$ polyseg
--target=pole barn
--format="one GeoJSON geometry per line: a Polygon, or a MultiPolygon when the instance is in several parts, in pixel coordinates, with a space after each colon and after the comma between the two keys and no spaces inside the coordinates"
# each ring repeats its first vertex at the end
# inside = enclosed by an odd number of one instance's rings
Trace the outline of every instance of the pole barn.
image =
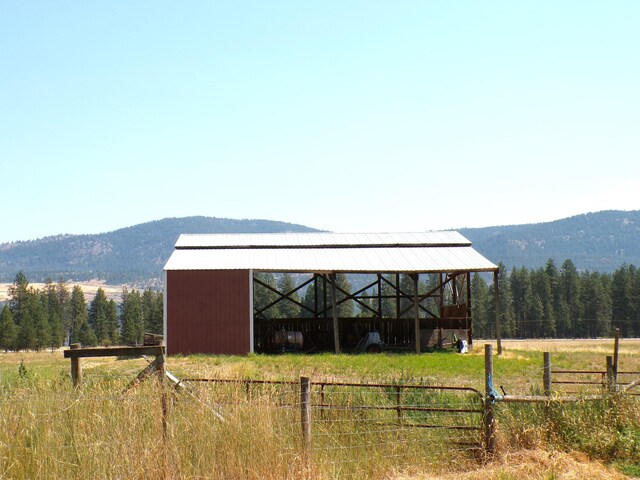
{"type": "Polygon", "coordinates": [[[282,346],[283,334],[286,345],[299,345],[301,351],[354,351],[368,333],[375,332],[384,344],[394,348],[418,352],[434,345],[442,345],[446,338],[464,337],[472,344],[471,273],[492,271],[496,282],[498,267],[474,250],[469,241],[456,231],[440,232],[356,234],[312,233],[181,235],[164,269],[165,283],[164,332],[168,354],[210,353],[215,354],[246,354],[252,352],[273,352],[282,346]],[[297,282],[285,291],[271,280],[285,275],[295,278],[297,282]],[[294,305],[295,314],[283,317],[278,304],[294,305]],[[264,301],[265,291],[271,300],[264,301]]]}

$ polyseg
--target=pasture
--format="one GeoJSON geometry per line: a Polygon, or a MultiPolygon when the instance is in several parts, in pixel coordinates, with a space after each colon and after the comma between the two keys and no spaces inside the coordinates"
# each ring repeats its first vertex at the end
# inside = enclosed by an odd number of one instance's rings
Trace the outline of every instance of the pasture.
{"type": "MultiPolygon", "coordinates": [[[[74,391],[69,376],[69,363],[60,351],[3,353],[0,357],[0,478],[162,478],[335,479],[524,478],[626,478],[640,473],[640,397],[611,398],[568,405],[496,405],[498,452],[490,459],[474,442],[480,440],[480,431],[411,427],[429,422],[448,427],[449,412],[467,404],[475,408],[478,401],[454,392],[412,393],[404,389],[401,413],[392,388],[368,389],[332,386],[314,393],[315,403],[333,408],[313,410],[311,448],[307,451],[301,439],[299,377],[309,377],[312,383],[330,382],[462,387],[484,392],[484,342],[477,340],[474,351],[463,355],[448,351],[421,354],[333,355],[172,356],[167,358],[166,368],[178,378],[270,381],[262,384],[185,382],[190,390],[183,392],[150,380],[124,392],[127,385],[148,363],[143,359],[92,358],[83,360],[84,386],[74,391]],[[163,425],[162,388],[167,393],[166,430],[163,425]],[[448,411],[444,414],[422,411],[427,406],[448,411]]],[[[542,351],[550,351],[553,370],[604,370],[605,356],[613,353],[613,340],[574,340],[503,341],[504,355],[494,358],[494,383],[512,395],[536,394],[542,390],[542,351]]],[[[640,339],[622,339],[619,354],[619,371],[640,371],[640,339]]],[[[454,424],[475,425],[476,419],[466,416],[454,424]]],[[[601,385],[587,385],[588,392],[600,391],[601,385]]]]}

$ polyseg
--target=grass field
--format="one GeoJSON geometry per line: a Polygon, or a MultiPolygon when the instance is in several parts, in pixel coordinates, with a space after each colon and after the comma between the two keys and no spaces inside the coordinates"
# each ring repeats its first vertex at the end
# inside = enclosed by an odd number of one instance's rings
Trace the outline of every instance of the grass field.
{"type": "MultiPolygon", "coordinates": [[[[331,414],[314,417],[314,448],[308,460],[300,441],[300,411],[280,407],[296,398],[296,392],[268,387],[253,391],[249,399],[242,387],[197,387],[191,394],[169,393],[167,432],[163,434],[159,384],[147,381],[124,395],[123,389],[148,363],[143,359],[83,358],[84,386],[79,392],[71,387],[68,362],[60,351],[4,353],[0,355],[0,478],[223,478],[278,479],[282,478],[463,479],[488,479],[627,478],[640,475],[640,397],[565,406],[495,405],[498,422],[498,451],[491,461],[476,450],[452,448],[449,440],[434,432],[374,429],[364,413],[331,414]],[[220,405],[226,420],[222,423],[212,412],[220,405]]],[[[465,386],[484,391],[484,342],[478,341],[472,353],[462,355],[447,351],[418,355],[250,355],[242,357],[208,356],[168,357],[166,368],[178,377],[291,380],[308,375],[313,381],[380,382],[465,386]]],[[[550,351],[553,369],[604,370],[605,356],[613,353],[613,340],[503,341],[504,355],[494,358],[495,383],[511,394],[534,394],[542,389],[542,351],[550,351]]],[[[621,340],[619,370],[640,372],[640,340],[621,340]]],[[[359,402],[364,395],[349,391],[345,402],[359,402]]]]}

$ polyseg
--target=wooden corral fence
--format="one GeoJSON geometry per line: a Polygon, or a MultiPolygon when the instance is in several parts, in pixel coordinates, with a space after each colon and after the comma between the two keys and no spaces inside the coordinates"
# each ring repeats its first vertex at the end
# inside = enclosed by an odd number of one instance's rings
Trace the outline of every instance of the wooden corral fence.
{"type": "Polygon", "coordinates": [[[83,375],[80,358],[116,357],[130,357],[137,358],[145,356],[152,356],[156,358],[132,381],[132,385],[145,379],[155,372],[159,373],[160,378],[165,378],[165,347],[161,345],[133,346],[103,347],[97,347],[81,348],[81,344],[75,343],[70,346],[70,349],[64,351],[64,358],[69,358],[71,361],[71,375],[72,381],[75,387],[81,387],[83,382],[83,375]]]}
{"type": "MultiPolygon", "coordinates": [[[[69,349],[64,351],[64,358],[69,358],[71,362],[71,374],[73,385],[77,388],[81,388],[83,381],[83,375],[80,358],[116,357],[131,357],[136,358],[147,356],[155,356],[154,360],[149,363],[126,387],[125,392],[129,390],[148,378],[154,375],[163,385],[167,377],[167,372],[165,366],[165,348],[164,344],[137,346],[99,347],[82,348],[80,343],[71,344],[69,349]]],[[[161,387],[161,397],[162,425],[163,437],[166,438],[167,432],[167,414],[168,410],[166,389],[161,387]]],[[[154,341],[153,343],[162,343],[154,341]]]]}

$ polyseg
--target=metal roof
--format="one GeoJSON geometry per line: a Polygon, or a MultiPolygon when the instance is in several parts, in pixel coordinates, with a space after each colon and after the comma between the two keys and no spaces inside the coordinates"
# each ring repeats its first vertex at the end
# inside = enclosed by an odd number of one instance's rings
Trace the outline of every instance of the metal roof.
{"type": "Polygon", "coordinates": [[[260,234],[181,234],[175,246],[177,249],[204,248],[279,248],[298,247],[302,248],[313,247],[321,248],[338,247],[342,248],[357,247],[386,247],[421,246],[426,247],[471,245],[471,242],[459,233],[454,231],[436,231],[434,232],[397,233],[282,233],[260,234]]]}
{"type": "Polygon", "coordinates": [[[248,269],[279,272],[345,272],[349,273],[380,272],[452,272],[495,271],[498,267],[473,249],[469,241],[458,233],[449,231],[405,234],[327,234],[323,233],[297,234],[181,235],[173,253],[165,266],[164,270],[229,270],[248,269]]]}

